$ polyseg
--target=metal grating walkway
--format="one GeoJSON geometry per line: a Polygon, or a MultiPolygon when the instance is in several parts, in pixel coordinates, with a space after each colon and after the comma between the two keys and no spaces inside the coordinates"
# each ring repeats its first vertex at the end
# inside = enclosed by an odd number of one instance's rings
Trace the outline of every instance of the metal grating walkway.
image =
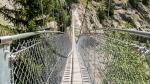
{"type": "Polygon", "coordinates": [[[91,84],[91,83],[88,72],[87,73],[86,67],[82,64],[80,60],[81,60],[79,56],[78,54],[78,56],[76,55],[73,56],[72,54],[69,58],[68,56],[67,63],[65,68],[64,75],[62,81],[62,83],[60,84],[91,84]]]}

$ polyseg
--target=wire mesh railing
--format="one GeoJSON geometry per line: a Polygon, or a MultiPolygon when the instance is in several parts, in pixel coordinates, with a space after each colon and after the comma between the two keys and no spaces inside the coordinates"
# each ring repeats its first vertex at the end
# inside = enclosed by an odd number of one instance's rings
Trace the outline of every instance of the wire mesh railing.
{"type": "MultiPolygon", "coordinates": [[[[149,76],[150,78],[149,71],[150,64],[149,53],[149,38],[150,32],[145,32],[133,30],[127,30],[113,29],[111,30],[107,30],[107,32],[99,34],[84,34],[79,37],[77,44],[80,60],[86,68],[93,84],[145,84],[149,83],[149,76]]],[[[72,45],[68,35],[63,33],[46,31],[36,31],[38,32],[33,32],[16,35],[0,37],[0,60],[1,65],[0,72],[0,84],[56,84],[60,84],[63,74],[67,58],[71,50],[72,45]]]]}
{"type": "MultiPolygon", "coordinates": [[[[98,67],[103,66],[100,62],[99,64],[100,59],[99,61],[98,56],[96,56],[96,45],[97,46],[101,43],[102,46],[105,46],[103,45],[105,42],[104,38],[101,36],[103,35],[84,35],[79,37],[81,38],[78,40],[78,49],[81,59],[82,61],[83,59],[83,63],[87,70],[89,74],[92,84],[101,84],[100,82],[98,83],[95,81],[99,81],[103,79],[97,75],[101,72],[102,74],[103,72],[103,71],[98,69],[98,67]],[[103,38],[103,39],[96,39],[96,37],[98,37],[103,38]]],[[[97,54],[101,55],[102,54],[98,53],[97,54]]]]}
{"type": "Polygon", "coordinates": [[[150,75],[149,74],[149,55],[150,57],[149,50],[149,32],[138,31],[134,30],[133,30],[111,29],[110,30],[106,30],[106,32],[105,33],[97,34],[85,34],[81,36],[80,37],[78,41],[78,49],[82,60],[88,71],[90,76],[93,83],[94,84],[148,84],[150,75]]]}
{"type": "Polygon", "coordinates": [[[8,71],[4,71],[4,66],[3,68],[2,66],[3,70],[0,71],[3,71],[0,77],[0,84],[59,84],[61,81],[64,69],[66,62],[65,64],[68,55],[71,49],[71,42],[67,34],[59,33],[59,34],[56,32],[42,31],[38,31],[40,32],[35,32],[27,33],[11,36],[5,37],[7,36],[1,37],[1,54],[2,59],[1,59],[3,63],[7,70],[8,71]],[[2,74],[4,74],[6,75],[4,76],[9,78],[7,80],[3,80],[2,74]],[[7,55],[7,61],[3,61],[3,60],[5,60],[7,55]],[[5,50],[8,52],[3,52],[3,50],[5,50]],[[3,47],[7,45],[7,49],[6,47],[3,47]],[[11,40],[11,44],[10,42],[11,40]]]}

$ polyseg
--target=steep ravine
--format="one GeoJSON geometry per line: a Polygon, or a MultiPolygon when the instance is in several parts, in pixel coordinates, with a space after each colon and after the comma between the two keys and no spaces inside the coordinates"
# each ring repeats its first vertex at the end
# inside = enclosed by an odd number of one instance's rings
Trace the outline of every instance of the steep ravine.
{"type": "Polygon", "coordinates": [[[73,5],[76,7],[79,14],[80,20],[82,22],[81,27],[77,30],[76,30],[78,34],[82,32],[83,33],[100,32],[102,31],[98,31],[99,29],[104,28],[109,28],[107,27],[116,28],[134,28],[138,30],[144,30],[148,28],[149,28],[150,18],[150,12],[149,7],[146,6],[141,3],[141,2],[139,3],[137,8],[133,8],[129,3],[128,0],[114,0],[114,15],[110,17],[105,16],[105,19],[100,22],[98,15],[97,7],[101,4],[100,3],[93,0],[90,3],[87,7],[81,3],[79,4],[73,5]]]}
{"type": "MultiPolygon", "coordinates": [[[[99,30],[100,28],[109,27],[123,28],[130,27],[134,28],[141,27],[144,29],[143,26],[145,27],[145,26],[149,25],[150,21],[150,11],[149,7],[146,6],[141,3],[141,2],[139,3],[137,8],[133,8],[131,4],[129,4],[128,0],[114,0],[114,15],[111,17],[107,17],[107,15],[106,15],[105,19],[100,22],[100,21],[98,17],[98,12],[97,8],[98,8],[100,4],[99,0],[91,0],[87,6],[86,8],[86,1],[80,0],[80,3],[78,3],[75,5],[73,6],[77,8],[77,12],[79,13],[79,16],[81,24],[80,28],[77,31],[76,29],[76,34],[80,34],[81,32],[83,33],[87,32],[92,33],[90,32],[95,32],[95,30],[99,30]]],[[[11,9],[12,8],[11,3],[7,0],[0,0],[0,7],[5,6],[11,9]]],[[[4,19],[0,14],[0,23],[6,25],[10,25],[9,21],[4,20],[4,19]]],[[[65,0],[62,0],[61,3],[64,4],[65,2],[65,0]]],[[[99,32],[101,31],[96,31],[99,32]]],[[[149,28],[148,26],[147,28],[149,28]]],[[[67,0],[66,1],[67,3],[67,0]]]]}
{"type": "Polygon", "coordinates": [[[107,19],[106,19],[102,22],[103,26],[106,26],[120,28],[126,28],[130,27],[135,28],[142,27],[142,28],[149,25],[150,17],[150,12],[149,7],[146,6],[141,3],[142,2],[138,3],[138,4],[137,8],[133,8],[131,4],[127,1],[129,0],[114,0],[114,14],[111,18],[107,19]]]}

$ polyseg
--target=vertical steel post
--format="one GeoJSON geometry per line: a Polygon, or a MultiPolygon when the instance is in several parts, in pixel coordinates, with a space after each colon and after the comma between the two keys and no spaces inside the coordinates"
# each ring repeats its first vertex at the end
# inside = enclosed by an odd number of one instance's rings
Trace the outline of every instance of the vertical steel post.
{"type": "Polygon", "coordinates": [[[0,44],[0,84],[11,84],[11,80],[10,67],[9,63],[10,51],[10,45],[8,44],[0,44]]]}

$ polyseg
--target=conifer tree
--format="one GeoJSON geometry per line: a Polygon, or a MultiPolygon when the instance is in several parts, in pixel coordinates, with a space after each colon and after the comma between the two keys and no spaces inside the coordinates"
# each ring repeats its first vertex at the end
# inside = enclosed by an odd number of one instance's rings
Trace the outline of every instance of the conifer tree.
{"type": "Polygon", "coordinates": [[[38,26],[41,26],[45,24],[44,22],[50,19],[50,15],[52,17],[53,12],[52,12],[57,6],[56,7],[57,0],[11,0],[9,1],[13,2],[13,7],[15,8],[11,9],[10,9],[5,6],[1,8],[0,9],[0,13],[2,13],[6,19],[13,23],[14,23],[15,27],[19,30],[20,33],[22,30],[22,32],[31,31],[35,31],[38,26]],[[21,27],[21,31],[20,30],[21,27]],[[46,17],[47,16],[49,17],[46,17]]]}
{"type": "Polygon", "coordinates": [[[147,6],[149,5],[150,1],[150,0],[142,0],[142,3],[147,6]]]}

